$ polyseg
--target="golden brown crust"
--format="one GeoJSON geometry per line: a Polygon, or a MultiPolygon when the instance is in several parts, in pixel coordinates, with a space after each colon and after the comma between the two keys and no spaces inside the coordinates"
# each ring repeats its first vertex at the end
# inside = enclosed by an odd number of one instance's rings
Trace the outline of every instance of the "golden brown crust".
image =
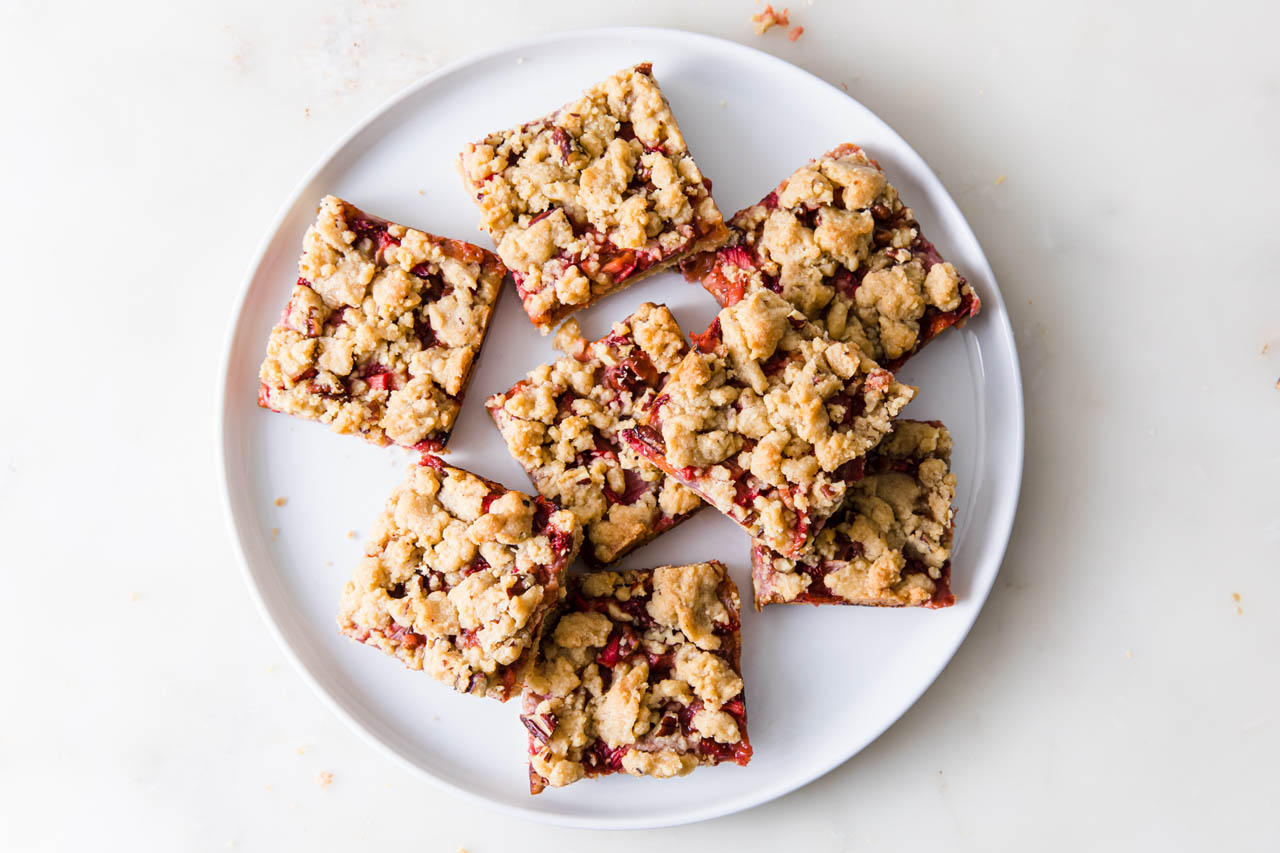
{"type": "Polygon", "coordinates": [[[698,766],[729,760],[745,765],[750,757],[740,660],[739,605],[737,590],[721,563],[712,562],[642,571],[600,572],[570,579],[571,591],[567,607],[546,638],[526,681],[522,719],[529,733],[531,791],[538,794],[546,785],[563,786],[583,778],[615,772],[666,777],[686,774],[698,766]]]}
{"type": "Polygon", "coordinates": [[[322,199],[317,218],[306,234],[297,282],[280,322],[272,332],[260,374],[260,406],[326,423],[336,432],[360,434],[370,442],[442,450],[453,427],[506,271],[496,256],[475,246],[441,238],[373,217],[332,195],[322,199]]]}
{"type": "Polygon", "coordinates": [[[459,157],[459,170],[482,211],[481,228],[491,235],[504,262],[511,268],[526,312],[544,333],[565,316],[693,252],[714,248],[729,235],[706,182],[692,159],[676,121],[647,64],[623,70],[585,92],[583,96],[550,116],[469,144],[459,157]]]}
{"type": "Polygon", "coordinates": [[[405,482],[394,490],[381,517],[375,523],[365,556],[344,591],[338,622],[342,633],[395,656],[412,669],[421,669],[458,690],[505,700],[519,687],[520,677],[540,639],[546,617],[564,597],[563,577],[582,540],[575,516],[546,503],[425,456],[422,462],[410,467],[405,482]]]}
{"type": "Polygon", "coordinates": [[[765,604],[798,602],[898,606],[944,607],[955,602],[949,586],[951,549],[954,524],[955,475],[948,470],[953,440],[940,422],[897,421],[893,432],[868,456],[866,476],[851,486],[846,504],[818,535],[811,550],[793,560],[782,556],[758,541],[752,541],[753,577],[757,610],[765,604]]]}

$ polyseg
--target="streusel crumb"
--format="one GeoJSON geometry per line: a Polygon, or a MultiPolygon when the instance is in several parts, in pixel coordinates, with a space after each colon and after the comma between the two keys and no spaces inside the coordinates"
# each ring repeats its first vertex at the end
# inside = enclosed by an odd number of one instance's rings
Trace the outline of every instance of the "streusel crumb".
{"type": "Polygon", "coordinates": [[[855,145],[844,144],[795,171],[762,201],[735,214],[730,223],[731,239],[719,251],[688,258],[681,266],[688,278],[698,281],[724,305],[733,304],[753,290],[764,289],[780,294],[835,340],[854,344],[868,357],[890,370],[897,368],[941,331],[962,324],[979,310],[980,302],[965,278],[940,257],[877,164],[855,145]]]}
{"type": "Polygon", "coordinates": [[[584,529],[588,546],[584,554],[595,566],[609,564],[689,517],[704,505],[693,492],[640,456],[619,436],[622,430],[636,426],[635,415],[689,349],[682,332],[667,307],[646,302],[632,315],[614,324],[610,334],[595,342],[584,341],[573,319],[556,332],[555,345],[568,354],[553,363],[539,367],[508,391],[491,397],[486,404],[513,457],[524,467],[540,494],[575,514],[584,529]]]}
{"type": "Polygon", "coordinates": [[[719,562],[618,573],[606,571],[570,578],[571,591],[566,609],[544,641],[536,664],[529,672],[523,697],[522,720],[529,733],[531,791],[538,794],[546,785],[563,786],[583,778],[618,772],[663,778],[686,774],[698,766],[730,761],[745,765],[750,758],[740,660],[739,605],[736,587],[719,562]]]}
{"type": "Polygon", "coordinates": [[[491,235],[503,260],[511,269],[526,313],[545,335],[561,318],[646,275],[675,263],[689,253],[716,247],[728,234],[705,180],[689,153],[685,140],[647,63],[617,73],[551,115],[468,145],[459,158],[459,169],[483,213],[480,227],[491,235]]]}
{"type": "Polygon", "coordinates": [[[780,296],[761,288],[721,311],[706,334],[696,337],[697,347],[674,368],[668,381],[642,414],[640,426],[623,432],[632,448],[680,480],[776,551],[794,556],[804,551],[824,522],[843,502],[848,485],[861,475],[861,459],[891,428],[891,421],[915,393],[847,343],[832,341],[780,296]]]}
{"type": "Polygon", "coordinates": [[[476,246],[438,237],[374,217],[333,196],[323,198],[316,221],[306,233],[298,278],[279,324],[272,331],[260,373],[259,405],[329,424],[335,432],[358,434],[377,444],[395,443],[424,450],[441,450],[452,430],[506,271],[496,256],[476,246]]]}
{"type": "Polygon", "coordinates": [[[758,540],[753,543],[753,576],[757,609],[765,604],[791,602],[940,607],[954,603],[949,585],[956,479],[948,468],[953,440],[940,422],[897,421],[893,432],[868,456],[865,476],[851,486],[845,505],[818,534],[812,547],[799,557],[786,558],[758,540]]]}
{"type": "Polygon", "coordinates": [[[338,622],[344,634],[395,656],[412,669],[421,669],[458,690],[505,700],[518,688],[520,677],[540,639],[545,618],[564,596],[563,575],[582,542],[576,517],[541,498],[531,498],[425,455],[391,496],[383,514],[375,523],[365,557],[345,590],[338,622]]]}

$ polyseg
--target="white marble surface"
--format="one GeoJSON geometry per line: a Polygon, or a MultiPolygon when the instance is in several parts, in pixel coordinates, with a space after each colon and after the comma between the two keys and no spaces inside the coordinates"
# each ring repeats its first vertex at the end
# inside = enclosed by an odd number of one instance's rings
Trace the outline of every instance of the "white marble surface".
{"type": "Polygon", "coordinates": [[[0,347],[11,378],[0,418],[0,640],[0,850],[279,849],[533,850],[768,849],[1274,849],[1275,758],[1280,752],[1276,571],[1280,540],[1280,297],[1275,195],[1280,183],[1280,67],[1272,42],[1280,17],[1273,3],[1164,4],[894,3],[791,2],[803,39],[751,35],[749,0],[719,3],[246,2],[208,4],[9,2],[0,7],[0,69],[6,81],[0,148],[6,313],[0,347]],[[878,742],[825,778],[764,808],[692,827],[621,835],[530,825],[443,794],[377,755],[329,714],[284,662],[251,604],[224,529],[213,464],[214,384],[228,314],[252,250],[294,183],[348,126],[417,76],[486,47],[559,28],[626,23],[682,27],[756,44],[847,87],[913,142],[956,196],[991,258],[1016,323],[1028,403],[1028,455],[1022,506],[1000,580],[970,639],[925,698],[878,742]]]}

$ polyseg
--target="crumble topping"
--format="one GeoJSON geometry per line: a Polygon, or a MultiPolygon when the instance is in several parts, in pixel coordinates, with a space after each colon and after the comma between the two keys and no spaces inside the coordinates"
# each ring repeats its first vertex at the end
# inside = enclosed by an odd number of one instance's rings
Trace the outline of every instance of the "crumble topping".
{"type": "Polygon", "coordinates": [[[716,247],[728,234],[710,193],[710,184],[695,165],[670,108],[646,63],[618,72],[550,116],[469,144],[459,157],[459,169],[482,211],[480,227],[491,235],[503,260],[512,270],[525,311],[544,334],[563,317],[648,274],[676,262],[689,253],[716,247]]]}
{"type": "Polygon", "coordinates": [[[595,342],[585,342],[575,321],[567,321],[556,334],[555,345],[568,354],[553,363],[538,367],[509,391],[493,396],[485,403],[514,458],[524,467],[540,494],[575,514],[587,537],[586,557],[598,566],[610,563],[681,522],[703,505],[693,492],[637,454],[619,435],[621,430],[634,426],[637,409],[652,398],[662,378],[678,363],[689,347],[668,308],[646,302],[631,316],[614,324],[609,335],[595,342]]]}
{"type": "Polygon", "coordinates": [[[472,245],[438,237],[373,217],[332,195],[322,199],[316,221],[306,233],[297,282],[279,324],[272,331],[260,373],[260,406],[326,423],[336,432],[360,434],[372,442],[440,450],[448,440],[506,272],[496,256],[472,245]]]}
{"type": "Polygon", "coordinates": [[[563,577],[582,540],[575,517],[540,498],[532,498],[424,455],[422,462],[411,467],[404,482],[394,490],[381,517],[375,522],[365,556],[344,591],[338,622],[344,634],[395,656],[412,669],[421,669],[458,690],[506,700],[515,691],[520,676],[541,636],[546,616],[564,596],[563,577]]]}
{"type": "Polygon", "coordinates": [[[948,468],[953,440],[940,422],[898,421],[893,432],[867,457],[867,475],[850,487],[846,504],[817,536],[811,549],[796,559],[785,558],[757,540],[753,545],[753,573],[757,607],[771,603],[801,602],[934,607],[946,606],[954,602],[949,585],[956,479],[948,468]]]}
{"type": "Polygon", "coordinates": [[[731,240],[717,252],[688,259],[682,265],[687,277],[698,280],[723,304],[733,304],[755,288],[778,292],[834,339],[856,345],[866,357],[894,370],[946,327],[962,325],[981,305],[969,284],[923,236],[911,210],[903,204],[876,162],[855,145],[844,144],[798,169],[761,202],[740,211],[730,221],[731,240]]]}
{"type": "Polygon", "coordinates": [[[571,591],[565,612],[548,635],[525,683],[522,720],[529,731],[531,791],[538,794],[546,785],[562,786],[586,777],[616,772],[665,777],[686,774],[699,765],[731,760],[744,765],[751,756],[739,662],[740,649],[737,590],[721,563],[713,562],[645,571],[599,572],[569,579],[571,591]],[[680,626],[685,623],[699,626],[691,635],[680,626]]]}
{"type": "Polygon", "coordinates": [[[780,296],[760,288],[721,311],[706,334],[697,338],[698,346],[673,369],[668,381],[642,414],[643,425],[623,433],[633,448],[678,478],[775,550],[793,556],[803,551],[825,519],[843,503],[848,484],[861,474],[856,463],[890,431],[892,419],[916,394],[849,344],[832,341],[780,296]]]}

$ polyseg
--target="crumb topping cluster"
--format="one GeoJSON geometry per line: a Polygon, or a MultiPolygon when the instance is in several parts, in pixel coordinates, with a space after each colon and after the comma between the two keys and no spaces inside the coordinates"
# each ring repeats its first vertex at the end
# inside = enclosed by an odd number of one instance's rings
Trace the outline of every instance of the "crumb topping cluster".
{"type": "Polygon", "coordinates": [[[260,371],[260,406],[328,423],[336,432],[360,434],[372,442],[440,450],[454,425],[473,364],[483,341],[505,271],[497,256],[469,244],[448,240],[369,216],[341,199],[329,195],[322,200],[317,219],[306,233],[297,282],[279,323],[272,332],[260,371]]]}
{"type": "Polygon", "coordinates": [[[764,200],[737,213],[730,221],[732,238],[717,252],[690,259],[683,265],[687,276],[699,280],[723,304],[731,304],[753,289],[765,288],[782,295],[836,340],[853,344],[875,362],[894,370],[935,335],[977,313],[980,304],[969,283],[921,236],[919,225],[878,166],[857,145],[844,144],[792,173],[764,200]]]}
{"type": "Polygon", "coordinates": [[[753,543],[753,573],[757,606],[795,601],[893,606],[947,606],[955,601],[948,587],[956,479],[948,468],[953,441],[941,423],[903,420],[867,459],[867,475],[851,486],[846,504],[817,535],[812,549],[796,559],[784,558],[757,541],[753,543]]]}
{"type": "Polygon", "coordinates": [[[365,556],[345,589],[338,621],[343,633],[388,653],[461,691],[507,699],[518,686],[520,670],[539,641],[545,616],[564,596],[563,575],[582,541],[576,517],[547,503],[424,456],[393,492],[381,517],[375,522],[365,556]]]}
{"type": "Polygon", "coordinates": [[[586,534],[588,559],[601,566],[612,562],[688,517],[703,504],[692,491],[638,455],[618,434],[634,425],[638,409],[653,397],[662,380],[688,351],[683,334],[667,307],[645,302],[633,315],[614,324],[609,335],[595,342],[584,341],[575,321],[570,321],[556,334],[556,345],[568,355],[536,369],[509,391],[492,396],[486,404],[513,457],[525,468],[540,494],[576,515],[586,534]]]}
{"type": "Polygon", "coordinates": [[[794,556],[804,550],[824,519],[843,503],[848,484],[862,473],[856,462],[891,430],[891,421],[915,394],[915,389],[900,383],[848,343],[832,341],[782,298],[767,290],[756,290],[722,310],[706,334],[696,339],[697,347],[679,363],[643,417],[644,424],[623,434],[636,450],[685,482],[703,497],[780,553],[794,556]]]}
{"type": "Polygon", "coordinates": [[[563,317],[647,273],[675,262],[690,252],[712,248],[728,236],[721,215],[710,194],[710,188],[691,156],[670,108],[646,63],[617,73],[550,116],[468,145],[459,158],[460,171],[482,210],[481,228],[490,233],[505,264],[512,270],[525,310],[544,333],[563,317]]]}
{"type": "Polygon", "coordinates": [[[531,791],[538,794],[546,785],[563,786],[585,777],[615,772],[664,777],[683,775],[699,765],[731,760],[744,765],[751,756],[740,670],[739,609],[737,590],[721,563],[712,562],[620,573],[598,572],[570,579],[573,587],[566,610],[545,638],[540,656],[527,675],[522,719],[529,733],[531,791]]]}

